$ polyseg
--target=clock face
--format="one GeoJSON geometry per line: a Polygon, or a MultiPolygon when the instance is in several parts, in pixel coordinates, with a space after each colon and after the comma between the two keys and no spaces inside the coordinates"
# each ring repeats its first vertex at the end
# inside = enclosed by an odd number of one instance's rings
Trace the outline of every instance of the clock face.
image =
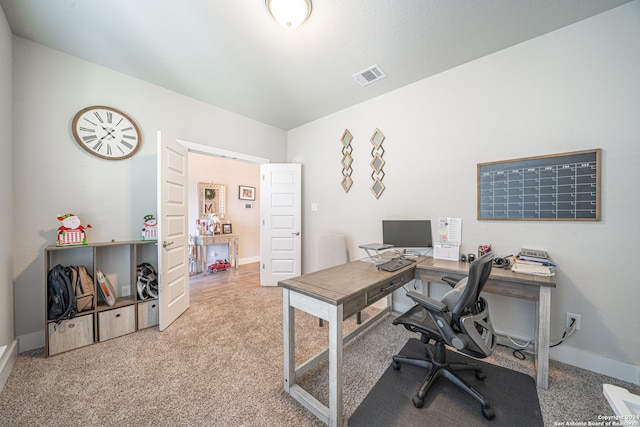
{"type": "Polygon", "coordinates": [[[80,110],[74,117],[72,124],[72,132],[77,143],[86,151],[100,158],[111,160],[125,159],[134,155],[141,145],[141,135],[138,126],[128,115],[114,108],[103,106],[92,106],[80,110]]]}

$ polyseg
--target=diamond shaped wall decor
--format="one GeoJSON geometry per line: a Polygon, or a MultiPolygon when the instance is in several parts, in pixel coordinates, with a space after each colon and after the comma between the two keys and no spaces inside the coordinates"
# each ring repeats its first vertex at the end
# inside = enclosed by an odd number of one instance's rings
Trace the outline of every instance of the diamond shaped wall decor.
{"type": "Polygon", "coordinates": [[[351,155],[353,150],[351,144],[353,138],[351,134],[346,128],[341,138],[342,146],[343,144],[342,152],[343,156],[341,161],[342,167],[342,172],[343,178],[341,184],[345,192],[348,192],[353,183],[351,176],[353,170],[351,166],[353,162],[353,159],[351,155]]]}
{"type": "Polygon", "coordinates": [[[370,164],[373,170],[371,175],[373,182],[370,188],[377,200],[384,191],[385,187],[382,181],[385,175],[383,169],[385,162],[383,158],[384,153],[384,149],[382,146],[385,137],[377,127],[370,139],[373,146],[371,153],[372,157],[372,160],[370,164]]]}

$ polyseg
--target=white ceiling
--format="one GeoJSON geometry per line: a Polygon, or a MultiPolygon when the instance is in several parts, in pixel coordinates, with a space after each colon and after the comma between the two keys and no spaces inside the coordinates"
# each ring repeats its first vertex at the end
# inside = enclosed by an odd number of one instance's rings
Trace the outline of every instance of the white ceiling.
{"type": "Polygon", "coordinates": [[[0,4],[14,34],[86,60],[274,126],[287,130],[478,58],[568,25],[626,3],[631,0],[313,0],[313,10],[309,20],[296,30],[286,30],[278,26],[267,11],[263,0],[0,0],[0,4]],[[388,77],[363,88],[352,79],[352,75],[375,63],[388,77]]]}

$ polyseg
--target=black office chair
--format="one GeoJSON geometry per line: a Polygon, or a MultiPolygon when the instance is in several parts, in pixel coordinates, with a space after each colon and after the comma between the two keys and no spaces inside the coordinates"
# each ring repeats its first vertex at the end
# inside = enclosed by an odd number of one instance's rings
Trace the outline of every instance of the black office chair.
{"type": "Polygon", "coordinates": [[[421,333],[421,340],[425,345],[426,359],[418,359],[401,355],[394,355],[392,365],[395,370],[400,369],[401,363],[405,363],[426,368],[429,370],[421,386],[412,400],[416,408],[423,407],[425,395],[438,378],[444,377],[473,397],[481,404],[483,416],[488,419],[494,418],[495,413],[485,398],[454,373],[458,371],[474,371],[477,379],[482,380],[487,376],[476,364],[447,363],[446,356],[445,343],[466,354],[478,358],[484,358],[491,355],[496,345],[495,333],[489,318],[488,304],[484,298],[480,297],[480,293],[490,274],[493,262],[493,253],[489,252],[471,263],[468,276],[458,281],[446,277],[442,279],[453,287],[439,301],[411,291],[407,295],[417,303],[414,307],[393,321],[394,324],[400,324],[410,331],[421,333]],[[429,345],[430,340],[435,340],[435,347],[433,352],[429,345]]]}

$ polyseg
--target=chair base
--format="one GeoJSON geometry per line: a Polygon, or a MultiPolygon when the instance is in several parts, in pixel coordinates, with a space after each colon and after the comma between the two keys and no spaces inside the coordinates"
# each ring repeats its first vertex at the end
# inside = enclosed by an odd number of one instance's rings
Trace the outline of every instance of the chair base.
{"type": "Polygon", "coordinates": [[[425,344],[425,358],[422,359],[399,355],[393,356],[392,367],[397,370],[401,368],[401,363],[405,363],[416,366],[422,367],[429,370],[427,374],[416,394],[412,399],[415,407],[420,409],[423,405],[425,396],[434,383],[440,378],[445,378],[467,393],[481,404],[482,413],[485,418],[489,420],[495,418],[495,413],[486,398],[455,374],[455,372],[462,371],[474,371],[476,378],[483,381],[487,376],[484,372],[477,364],[469,363],[449,363],[446,359],[446,350],[443,341],[436,341],[435,348],[435,355],[432,353],[427,344],[425,344]]]}

